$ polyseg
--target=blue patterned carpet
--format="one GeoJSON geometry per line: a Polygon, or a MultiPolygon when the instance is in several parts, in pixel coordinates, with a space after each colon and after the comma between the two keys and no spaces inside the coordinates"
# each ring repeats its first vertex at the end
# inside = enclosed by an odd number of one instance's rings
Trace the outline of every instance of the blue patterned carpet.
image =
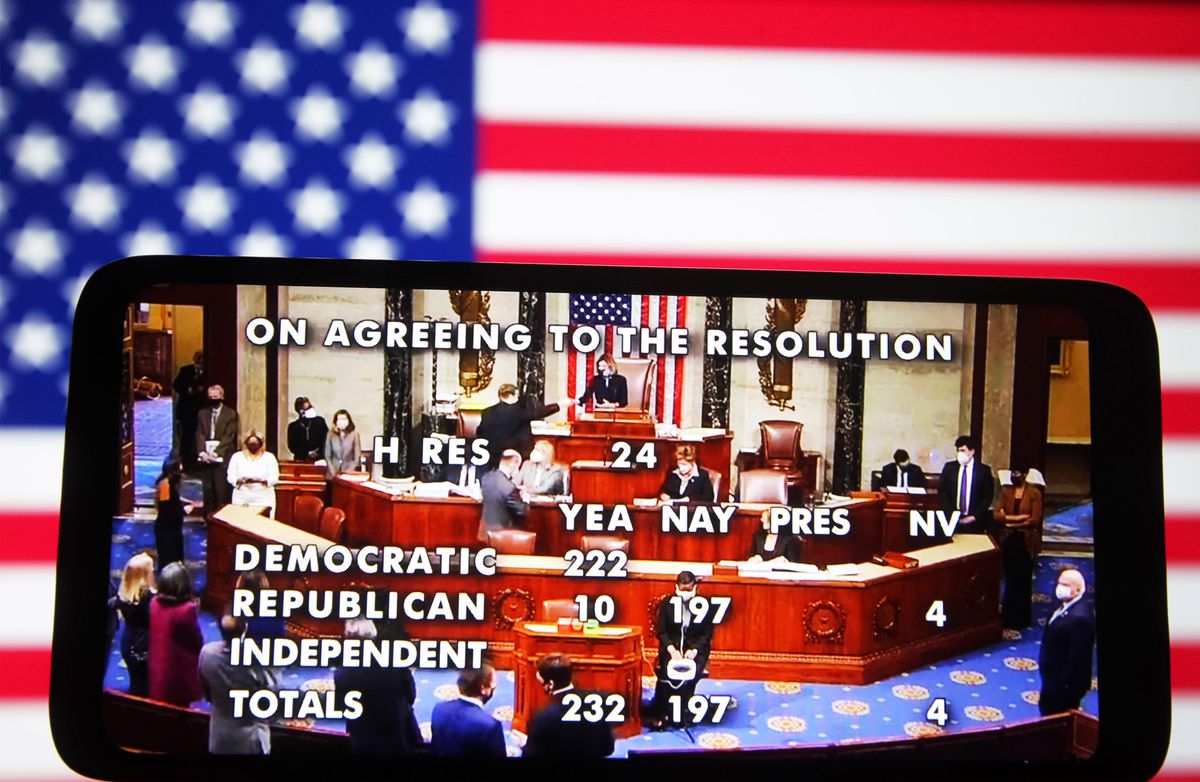
{"type": "Polygon", "coordinates": [[[1043,540],[1046,545],[1060,544],[1074,547],[1079,546],[1093,546],[1094,540],[1093,503],[1088,501],[1061,510],[1048,517],[1044,527],[1043,540]]]}
{"type": "MultiPolygon", "coordinates": [[[[704,680],[698,687],[699,694],[731,694],[738,702],[720,725],[660,733],[650,733],[617,742],[617,755],[626,755],[630,749],[661,749],[739,747],[772,747],[925,734],[938,729],[923,718],[933,697],[947,697],[951,719],[944,730],[949,732],[1038,717],[1036,698],[1040,684],[1036,667],[1041,632],[1039,626],[1020,633],[1009,633],[1004,642],[867,686],[851,686],[731,680],[704,680]]],[[[1091,584],[1093,569],[1091,557],[1043,556],[1038,564],[1035,591],[1034,621],[1043,626],[1050,613],[1055,572],[1062,563],[1080,567],[1091,584]]],[[[153,545],[152,519],[120,518],[114,521],[112,566],[114,577],[133,551],[153,545]]],[[[419,671],[416,713],[427,732],[433,705],[440,699],[457,697],[453,671],[419,671]]],[[[203,589],[206,544],[203,524],[193,519],[185,527],[187,564],[203,589]]],[[[504,723],[511,754],[520,751],[510,730],[513,700],[512,673],[502,672],[499,689],[487,708],[504,723]]],[[[330,670],[297,668],[286,671],[284,685],[299,689],[305,682],[331,678],[330,670]]],[[[105,685],[122,690],[129,684],[115,639],[105,685]]],[[[206,640],[218,639],[214,616],[202,615],[202,629],[206,640]]],[[[1093,689],[1082,705],[1087,712],[1098,715],[1097,692],[1093,689]]],[[[652,694],[653,678],[644,678],[645,699],[652,694]]],[[[341,729],[340,722],[328,721],[320,726],[341,729]]]]}
{"type": "MultiPolygon", "coordinates": [[[[155,483],[161,472],[163,463],[170,453],[173,445],[173,405],[170,396],[153,400],[135,400],[134,422],[135,432],[134,456],[135,476],[135,506],[152,507],[155,503],[155,483]]],[[[187,501],[201,502],[202,492],[198,481],[185,478],[181,491],[187,501]]]]}

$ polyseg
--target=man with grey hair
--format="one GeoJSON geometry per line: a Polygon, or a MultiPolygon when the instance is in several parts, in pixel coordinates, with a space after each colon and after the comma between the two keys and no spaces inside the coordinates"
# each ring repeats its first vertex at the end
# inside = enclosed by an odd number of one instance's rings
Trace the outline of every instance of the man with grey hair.
{"type": "Polygon", "coordinates": [[[1054,596],[1062,603],[1048,620],[1044,632],[1038,661],[1042,684],[1039,702],[1040,714],[1047,715],[1076,709],[1091,687],[1093,652],[1095,637],[1095,619],[1092,607],[1085,598],[1086,586],[1083,574],[1076,568],[1068,567],[1059,572],[1054,596]]]}
{"type": "Polygon", "coordinates": [[[230,487],[227,481],[227,469],[230,457],[238,450],[237,444],[240,438],[240,424],[237,411],[224,403],[225,392],[221,385],[213,384],[207,388],[208,405],[199,410],[194,437],[197,451],[198,469],[203,491],[203,511],[205,516],[219,509],[229,502],[230,487]]]}
{"type": "Polygon", "coordinates": [[[230,646],[233,639],[242,636],[245,631],[245,621],[227,614],[220,619],[219,626],[222,639],[205,645],[200,651],[198,667],[203,690],[212,707],[209,731],[209,752],[216,754],[270,754],[270,727],[268,721],[256,718],[245,705],[241,717],[235,717],[233,700],[229,693],[234,690],[260,691],[277,689],[273,671],[258,665],[231,665],[230,646]]]}

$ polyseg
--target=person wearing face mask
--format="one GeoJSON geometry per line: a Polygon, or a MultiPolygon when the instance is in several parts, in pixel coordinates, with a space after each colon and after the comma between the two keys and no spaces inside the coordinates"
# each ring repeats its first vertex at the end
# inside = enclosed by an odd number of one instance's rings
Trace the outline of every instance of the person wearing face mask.
{"type": "Polygon", "coordinates": [[[955,440],[956,460],[943,466],[938,490],[943,511],[948,519],[955,510],[960,514],[956,531],[963,533],[984,534],[992,532],[993,520],[991,507],[995,492],[995,484],[990,466],[976,461],[976,443],[970,436],[960,436],[955,440]]]}
{"type": "MultiPolygon", "coordinates": [[[[356,691],[360,693],[361,714],[358,718],[346,721],[346,730],[349,735],[351,752],[357,755],[409,755],[424,744],[412,707],[415,697],[415,680],[410,668],[365,665],[338,668],[334,675],[334,688],[340,704],[344,702],[345,694],[356,691]]],[[[382,628],[370,619],[356,618],[345,621],[344,637],[348,639],[377,640],[390,640],[382,628]]]]}
{"type": "Polygon", "coordinates": [[[689,502],[714,502],[714,488],[708,473],[697,464],[697,455],[695,446],[685,444],[676,447],[675,452],[677,467],[667,474],[659,489],[660,500],[664,502],[683,500],[689,502]]]}
{"type": "Polygon", "coordinates": [[[333,415],[333,427],[326,437],[324,451],[328,477],[332,479],[341,473],[358,470],[362,452],[360,439],[350,414],[344,409],[340,409],[333,415]]]}
{"type": "Polygon", "coordinates": [[[180,456],[185,470],[195,469],[198,454],[195,440],[190,434],[196,431],[198,412],[205,405],[206,391],[203,353],[197,350],[193,357],[193,363],[182,366],[173,381],[172,386],[176,394],[174,411],[180,439],[180,456]]]}
{"type": "Polygon", "coordinates": [[[881,469],[880,485],[884,487],[924,487],[927,483],[922,467],[911,462],[908,452],[903,449],[899,449],[894,452],[893,461],[885,465],[881,469]]]}
{"type": "Polygon", "coordinates": [[[528,460],[522,465],[515,484],[530,495],[545,496],[554,496],[566,494],[566,468],[554,460],[555,453],[553,444],[547,440],[539,440],[534,445],[528,460]]]}
{"type": "Polygon", "coordinates": [[[497,469],[487,472],[480,480],[480,487],[482,508],[478,534],[481,541],[485,541],[489,530],[509,529],[519,526],[519,521],[528,513],[528,494],[517,487],[514,481],[519,472],[521,464],[521,454],[510,449],[503,452],[497,469]]]}
{"type": "Polygon", "coordinates": [[[1092,607],[1085,597],[1086,583],[1081,572],[1074,568],[1065,568],[1059,572],[1054,595],[1061,604],[1049,619],[1044,630],[1038,660],[1041,683],[1039,710],[1042,716],[1076,709],[1091,687],[1093,654],[1095,638],[1095,619],[1092,607]]]}
{"type": "Polygon", "coordinates": [[[328,432],[328,426],[324,418],[319,415],[307,397],[296,397],[294,405],[298,418],[287,426],[287,445],[295,460],[311,462],[321,459],[328,432]]]}
{"type": "Polygon", "coordinates": [[[654,695],[645,712],[651,729],[662,729],[670,716],[669,699],[671,695],[681,695],[684,717],[688,719],[687,704],[705,670],[710,653],[714,628],[711,622],[711,611],[703,613],[699,619],[689,610],[690,602],[698,593],[698,579],[691,571],[680,571],[676,579],[674,595],[662,600],[659,607],[656,626],[659,648],[656,666],[657,681],[654,695]],[[670,663],[681,659],[691,660],[695,667],[695,677],[685,681],[671,679],[669,675],[670,663]]]}
{"type": "Polygon", "coordinates": [[[163,464],[162,471],[156,482],[156,517],[154,525],[155,545],[160,565],[164,566],[170,562],[183,561],[185,555],[183,529],[185,516],[193,510],[192,504],[183,501],[181,495],[182,466],[180,460],[169,456],[163,464]]]}
{"type": "Polygon", "coordinates": [[[459,698],[441,702],[434,707],[432,715],[432,748],[434,755],[483,758],[503,758],[507,755],[503,729],[499,721],[483,708],[493,696],[496,688],[495,672],[491,665],[485,664],[479,668],[459,671],[457,682],[459,698]]]}
{"type": "Polygon", "coordinates": [[[999,528],[998,536],[1003,558],[1004,586],[1002,605],[1002,621],[1005,628],[1018,629],[1028,627],[1032,622],[1032,596],[1034,564],[1041,548],[1041,533],[1044,516],[1043,503],[1044,480],[1038,470],[1030,469],[1027,476],[1021,469],[1014,468],[1008,471],[1001,471],[1001,494],[995,510],[995,515],[999,528]]]}
{"type": "Polygon", "coordinates": [[[552,701],[537,711],[529,721],[527,732],[528,739],[523,749],[522,757],[547,758],[603,758],[611,755],[615,747],[611,724],[603,721],[565,720],[569,707],[563,700],[568,693],[575,693],[582,698],[592,693],[573,687],[573,662],[566,654],[549,654],[539,660],[535,677],[552,701]]]}
{"type": "Polygon", "coordinates": [[[238,412],[224,402],[224,391],[222,386],[213,384],[207,388],[208,405],[199,410],[194,435],[198,462],[197,469],[201,478],[203,493],[203,511],[207,515],[228,503],[229,485],[226,479],[228,462],[236,449],[240,431],[238,412]]]}
{"type": "Polygon", "coordinates": [[[275,487],[279,480],[279,467],[276,457],[265,450],[263,434],[253,429],[244,440],[244,448],[230,457],[227,473],[228,483],[234,487],[231,500],[233,504],[267,508],[269,516],[273,518],[273,511],[276,506],[275,487]]]}
{"type": "Polygon", "coordinates": [[[575,403],[582,406],[593,400],[596,409],[613,409],[626,406],[628,402],[628,388],[626,378],[619,374],[617,363],[611,354],[605,353],[597,360],[596,371],[582,395],[575,403]]]}
{"type": "Polygon", "coordinates": [[[790,525],[776,533],[770,532],[770,509],[760,514],[760,527],[755,530],[747,562],[768,562],[775,561],[802,562],[803,538],[791,532],[790,525]]]}

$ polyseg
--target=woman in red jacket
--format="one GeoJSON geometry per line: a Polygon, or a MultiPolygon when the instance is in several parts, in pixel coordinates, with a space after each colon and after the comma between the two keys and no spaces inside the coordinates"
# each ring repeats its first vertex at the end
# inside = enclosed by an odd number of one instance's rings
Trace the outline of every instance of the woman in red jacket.
{"type": "Polygon", "coordinates": [[[198,659],[203,640],[198,621],[197,603],[193,596],[193,582],[185,566],[179,562],[172,562],[162,569],[158,582],[158,593],[150,606],[150,638],[148,668],[150,698],[186,707],[203,697],[198,674],[198,659]]]}

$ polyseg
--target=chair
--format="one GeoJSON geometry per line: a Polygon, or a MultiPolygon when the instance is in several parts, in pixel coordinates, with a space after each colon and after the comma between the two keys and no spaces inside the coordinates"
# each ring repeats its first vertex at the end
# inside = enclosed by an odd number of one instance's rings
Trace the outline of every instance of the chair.
{"type": "Polygon", "coordinates": [[[613,536],[596,535],[594,536],[584,535],[582,538],[582,547],[584,551],[597,550],[608,552],[618,550],[629,554],[629,540],[613,536]]]}
{"type": "Polygon", "coordinates": [[[542,619],[546,621],[554,622],[561,618],[578,618],[578,605],[574,600],[566,599],[549,599],[542,601],[542,619]]]}
{"type": "Polygon", "coordinates": [[[536,533],[531,531],[507,529],[489,530],[487,534],[488,545],[496,550],[497,554],[507,554],[530,555],[534,553],[536,541],[536,533]]]}
{"type": "Polygon", "coordinates": [[[472,409],[459,409],[457,412],[458,429],[457,436],[468,439],[472,439],[476,437],[476,431],[481,419],[482,414],[482,410],[472,409]]]}
{"type": "Polygon", "coordinates": [[[324,503],[322,499],[314,494],[302,493],[294,497],[292,512],[292,526],[313,534],[317,534],[324,503]]]}
{"type": "Polygon", "coordinates": [[[801,436],[804,424],[789,420],[766,420],[759,423],[761,436],[760,467],[797,473],[801,471],[801,436]]]}
{"type": "Polygon", "coordinates": [[[701,467],[708,475],[710,482],[713,487],[713,501],[718,503],[722,502],[721,489],[721,473],[717,470],[705,467],[701,467]]]}
{"type": "Polygon", "coordinates": [[[653,384],[658,360],[654,358],[621,358],[617,360],[622,375],[626,378],[628,394],[627,405],[619,409],[624,411],[649,414],[652,409],[652,401],[653,384]]]}
{"type": "Polygon", "coordinates": [[[318,534],[322,537],[338,543],[342,543],[345,530],[346,513],[341,509],[331,506],[323,509],[320,518],[318,534]]]}
{"type": "Polygon", "coordinates": [[[788,501],[788,477],[786,473],[771,469],[755,469],[743,471],[739,476],[739,489],[738,494],[740,502],[755,503],[766,503],[786,505],[788,501]]]}

